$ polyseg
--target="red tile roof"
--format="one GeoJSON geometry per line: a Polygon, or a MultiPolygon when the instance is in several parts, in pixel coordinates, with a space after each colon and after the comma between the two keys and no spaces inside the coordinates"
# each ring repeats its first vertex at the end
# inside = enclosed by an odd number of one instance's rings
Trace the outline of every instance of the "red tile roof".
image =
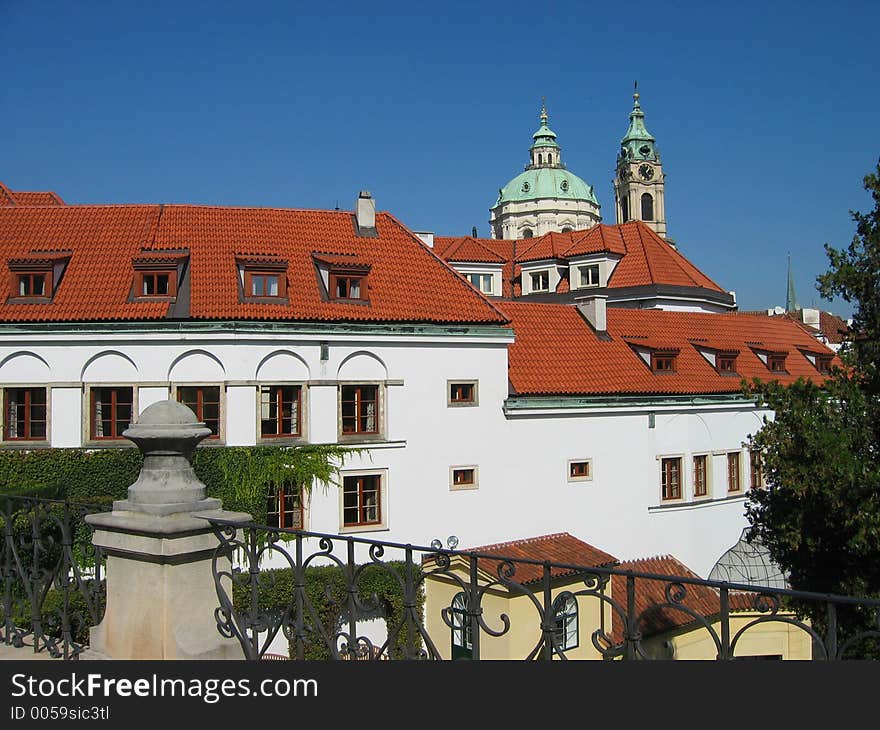
{"type": "MultiPolygon", "coordinates": [[[[650,636],[694,623],[694,618],[686,612],[675,608],[659,607],[663,604],[676,603],[666,596],[667,588],[676,582],[672,581],[635,578],[635,602],[636,614],[641,619],[638,628],[643,636],[650,636]]],[[[616,570],[680,578],[701,579],[698,575],[673,556],[666,555],[622,562],[616,570]]],[[[682,584],[686,592],[679,604],[710,620],[718,616],[721,610],[719,589],[699,584],[682,584]]],[[[729,591],[729,606],[731,611],[745,611],[754,610],[754,602],[757,594],[740,591],[729,591]]],[[[611,578],[611,598],[626,609],[627,576],[615,574],[611,578]]],[[[616,643],[623,640],[623,627],[621,617],[615,610],[612,614],[612,640],[616,643]]]]}
{"type": "MultiPolygon", "coordinates": [[[[519,264],[550,259],[566,261],[576,257],[605,252],[621,257],[608,282],[608,288],[620,288],[658,284],[673,286],[697,287],[719,292],[725,291],[644,223],[636,221],[617,225],[600,224],[587,230],[564,233],[550,233],[534,238],[514,241],[489,239],[434,237],[434,251],[446,261],[467,261],[491,263],[510,262],[514,259],[519,264]],[[468,241],[466,259],[457,251],[468,241]]],[[[557,294],[566,291],[569,284],[560,282],[557,294]]]]}
{"type": "Polygon", "coordinates": [[[722,314],[652,310],[607,309],[608,341],[601,340],[573,305],[545,304],[517,301],[499,305],[512,321],[516,341],[509,347],[509,377],[516,394],[527,395],[663,394],[707,394],[740,392],[741,378],[770,380],[791,383],[801,376],[815,380],[824,379],[799,349],[834,354],[803,329],[786,319],[729,313],[722,314]],[[633,348],[639,344],[654,349],[679,350],[674,373],[655,374],[633,348]],[[698,349],[739,350],[736,366],[738,376],[720,375],[698,349]],[[786,373],[771,373],[755,351],[787,351],[786,373]]]}
{"type": "Polygon", "coordinates": [[[74,205],[36,207],[15,205],[0,207],[0,268],[10,259],[32,257],[35,250],[70,249],[73,254],[52,301],[39,304],[0,303],[0,321],[81,321],[158,319],[166,316],[167,302],[127,301],[133,281],[132,259],[150,250],[189,249],[190,311],[192,319],[473,323],[505,324],[506,316],[440,260],[389,213],[376,213],[377,238],[357,237],[350,212],[259,208],[233,208],[180,205],[74,205]],[[348,257],[370,264],[369,305],[322,301],[312,252],[348,257]],[[288,304],[241,303],[238,296],[236,256],[268,257],[288,261],[288,304]]]}
{"type": "Polygon", "coordinates": [[[24,206],[65,205],[64,201],[56,193],[48,191],[43,192],[23,191],[12,191],[0,182],[0,207],[17,205],[24,206]]]}
{"type": "MultiPolygon", "coordinates": [[[[615,557],[597,548],[574,537],[566,532],[562,532],[473,548],[472,552],[501,556],[508,558],[550,562],[560,564],[586,567],[609,566],[618,562],[615,557]]],[[[518,583],[528,583],[543,579],[543,566],[526,563],[514,563],[515,573],[510,577],[518,583]]],[[[477,562],[480,569],[492,575],[496,575],[501,562],[481,557],[477,562]]],[[[556,578],[583,572],[572,568],[555,568],[551,568],[551,577],[556,578]]]]}

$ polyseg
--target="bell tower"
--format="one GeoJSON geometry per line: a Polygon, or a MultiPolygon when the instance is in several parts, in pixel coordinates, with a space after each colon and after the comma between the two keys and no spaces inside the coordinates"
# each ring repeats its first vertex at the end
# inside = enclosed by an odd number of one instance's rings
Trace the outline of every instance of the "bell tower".
{"type": "Polygon", "coordinates": [[[664,187],[665,177],[655,139],[647,130],[644,123],[644,113],[641,108],[636,83],[633,108],[629,116],[630,121],[628,130],[621,142],[621,148],[617,157],[615,176],[613,181],[616,207],[616,220],[618,224],[635,220],[643,221],[662,237],[666,238],[665,199],[664,187]]]}

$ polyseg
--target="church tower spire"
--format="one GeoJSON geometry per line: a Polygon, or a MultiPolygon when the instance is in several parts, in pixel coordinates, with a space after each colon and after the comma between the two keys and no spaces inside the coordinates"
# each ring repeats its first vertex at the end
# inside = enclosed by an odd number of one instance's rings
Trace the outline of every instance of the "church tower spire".
{"type": "Polygon", "coordinates": [[[530,163],[526,166],[526,170],[546,167],[564,167],[561,162],[561,148],[556,141],[556,134],[548,126],[548,117],[545,101],[542,97],[542,107],[539,120],[541,125],[533,135],[533,143],[530,149],[530,163]]]}
{"type": "Polygon", "coordinates": [[[789,252],[788,258],[787,287],[786,306],[785,308],[787,313],[795,312],[799,309],[796,296],[794,280],[791,265],[791,257],[789,252]]]}
{"type": "Polygon", "coordinates": [[[633,98],[633,107],[629,117],[629,125],[618,152],[615,177],[613,181],[616,201],[616,220],[618,224],[633,220],[642,220],[665,239],[667,230],[665,215],[665,176],[655,139],[645,127],[645,115],[640,104],[640,96],[636,83],[633,98]]]}

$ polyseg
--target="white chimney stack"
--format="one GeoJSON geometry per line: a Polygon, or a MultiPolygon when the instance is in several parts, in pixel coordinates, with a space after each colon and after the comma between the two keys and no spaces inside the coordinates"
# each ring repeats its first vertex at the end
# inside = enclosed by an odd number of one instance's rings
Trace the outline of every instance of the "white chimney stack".
{"type": "Polygon", "coordinates": [[[815,329],[820,329],[820,313],[818,309],[812,308],[802,308],[802,319],[804,324],[815,329]]]}
{"type": "Polygon", "coordinates": [[[369,191],[361,190],[356,203],[356,210],[355,210],[358,235],[365,236],[376,236],[375,211],[375,202],[369,191]]]}
{"type": "Polygon", "coordinates": [[[601,294],[592,294],[590,295],[576,299],[576,306],[580,312],[597,333],[603,333],[607,332],[606,306],[607,299],[607,295],[601,294]]]}

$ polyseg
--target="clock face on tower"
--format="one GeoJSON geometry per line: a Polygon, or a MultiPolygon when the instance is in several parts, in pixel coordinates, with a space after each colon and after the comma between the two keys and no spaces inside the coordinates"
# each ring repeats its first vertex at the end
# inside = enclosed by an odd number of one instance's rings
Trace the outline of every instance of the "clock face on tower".
{"type": "Polygon", "coordinates": [[[646,164],[642,164],[639,168],[639,173],[641,177],[645,180],[651,180],[654,175],[654,170],[652,166],[646,164]]]}

